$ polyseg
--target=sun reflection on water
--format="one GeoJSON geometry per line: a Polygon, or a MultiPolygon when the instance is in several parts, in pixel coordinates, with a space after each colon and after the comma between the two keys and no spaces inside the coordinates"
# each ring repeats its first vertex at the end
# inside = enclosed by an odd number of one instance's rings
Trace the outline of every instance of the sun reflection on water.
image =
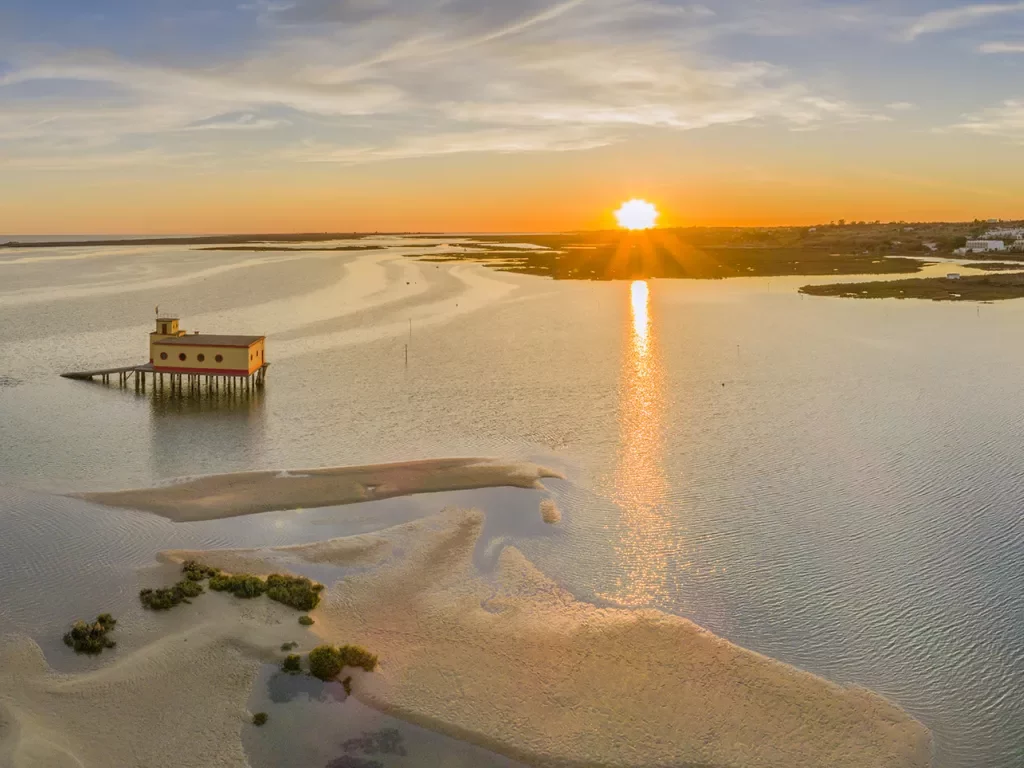
{"type": "Polygon", "coordinates": [[[650,309],[650,294],[648,282],[639,280],[631,285],[631,323],[620,381],[619,428],[620,435],[618,456],[610,496],[622,511],[616,545],[621,575],[614,590],[601,597],[629,606],[651,604],[668,595],[668,554],[672,549],[673,530],[663,511],[668,485],[663,466],[664,452],[663,440],[664,380],[650,309]]]}

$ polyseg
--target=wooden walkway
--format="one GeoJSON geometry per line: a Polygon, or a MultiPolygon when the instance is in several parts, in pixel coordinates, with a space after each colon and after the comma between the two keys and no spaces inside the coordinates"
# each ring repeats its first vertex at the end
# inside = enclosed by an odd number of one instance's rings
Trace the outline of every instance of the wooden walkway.
{"type": "Polygon", "coordinates": [[[239,394],[248,393],[263,387],[270,363],[265,363],[251,374],[235,374],[177,373],[163,372],[155,369],[152,363],[145,363],[140,365],[64,373],[60,375],[64,378],[76,380],[93,380],[98,377],[105,383],[110,383],[110,377],[116,375],[120,386],[127,387],[130,380],[133,380],[136,391],[145,392],[147,387],[147,374],[152,374],[152,385],[154,392],[167,390],[172,395],[201,395],[204,390],[211,396],[223,392],[227,394],[239,394]]]}
{"type": "MultiPolygon", "coordinates": [[[[91,380],[98,376],[103,378],[104,382],[109,381],[109,375],[118,374],[123,378],[146,366],[126,366],[121,367],[79,372],[71,372],[60,374],[63,378],[78,380],[91,380]]],[[[146,363],[146,365],[152,370],[152,366],[146,363]]]]}

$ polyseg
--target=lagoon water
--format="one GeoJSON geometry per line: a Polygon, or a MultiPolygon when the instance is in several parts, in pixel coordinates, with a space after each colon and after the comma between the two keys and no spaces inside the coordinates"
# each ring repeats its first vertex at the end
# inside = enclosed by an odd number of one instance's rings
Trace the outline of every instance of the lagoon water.
{"type": "MultiPolygon", "coordinates": [[[[358,253],[206,251],[146,246],[0,251],[0,621],[36,636],[57,666],[60,647],[46,642],[66,620],[69,605],[37,606],[23,589],[31,582],[65,585],[79,607],[90,592],[123,584],[124,611],[134,610],[126,574],[167,547],[279,545],[383,527],[457,503],[488,508],[487,546],[480,553],[481,568],[509,541],[580,599],[623,606],[652,606],[690,618],[729,640],[839,682],[860,684],[889,696],[932,729],[939,768],[1003,768],[1024,762],[1024,303],[981,306],[800,297],[795,289],[810,278],[595,283],[561,282],[495,272],[471,263],[438,264],[405,258],[449,242],[381,238],[383,250],[358,253]],[[568,480],[545,482],[563,512],[557,527],[539,521],[536,492],[507,490],[398,499],[330,510],[184,525],[54,498],[50,493],[145,486],[180,476],[273,467],[293,468],[474,455],[532,459],[564,471],[568,480]],[[183,327],[211,332],[266,333],[270,369],[266,390],[247,401],[181,401],[56,377],[62,371],[143,362],[154,306],[181,314],[183,327]]],[[[502,759],[410,729],[400,732],[412,757],[445,752],[454,764],[509,764],[502,759]]],[[[367,732],[393,734],[397,725],[355,711],[339,746],[367,732]]],[[[341,759],[407,764],[394,750],[378,757],[338,754],[341,759]]],[[[283,695],[272,679],[253,694],[266,700],[283,695]]],[[[330,704],[298,691],[307,711],[330,704]]],[[[251,754],[270,748],[249,740],[251,754]]]]}

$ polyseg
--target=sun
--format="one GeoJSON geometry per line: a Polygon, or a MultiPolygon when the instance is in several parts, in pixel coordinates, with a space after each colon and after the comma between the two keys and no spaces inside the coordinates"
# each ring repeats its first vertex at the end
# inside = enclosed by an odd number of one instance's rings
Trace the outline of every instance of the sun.
{"type": "Polygon", "coordinates": [[[659,215],[657,208],[653,204],[641,199],[631,199],[623,204],[614,214],[620,227],[631,230],[641,230],[653,228],[659,215]]]}

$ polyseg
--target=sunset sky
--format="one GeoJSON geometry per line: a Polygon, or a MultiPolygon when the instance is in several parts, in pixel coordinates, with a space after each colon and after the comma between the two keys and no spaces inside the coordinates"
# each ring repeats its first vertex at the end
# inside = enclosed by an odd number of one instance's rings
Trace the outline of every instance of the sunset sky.
{"type": "Polygon", "coordinates": [[[644,197],[659,205],[662,226],[812,223],[834,219],[956,219],[1024,217],[1024,1],[970,4],[936,0],[882,0],[841,3],[800,0],[513,0],[3,0],[0,11],[0,232],[7,234],[371,230],[533,231],[613,226],[612,212],[625,198],[644,197]]]}

